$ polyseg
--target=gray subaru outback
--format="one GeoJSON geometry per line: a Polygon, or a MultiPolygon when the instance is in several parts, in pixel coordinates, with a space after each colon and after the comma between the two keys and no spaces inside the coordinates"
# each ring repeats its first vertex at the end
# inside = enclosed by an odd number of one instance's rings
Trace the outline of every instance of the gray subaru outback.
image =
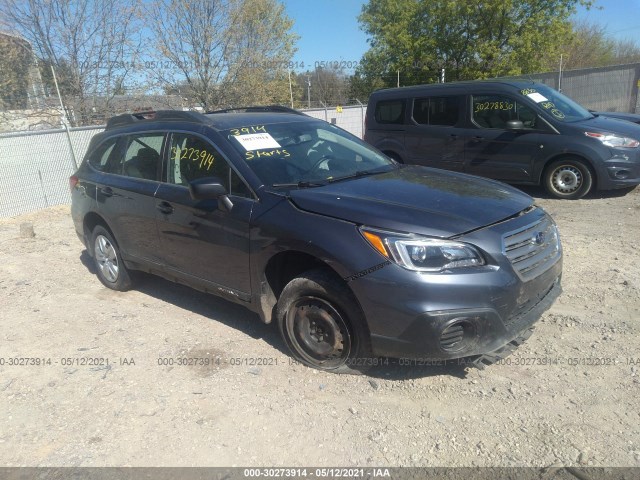
{"type": "Polygon", "coordinates": [[[554,220],[529,196],[500,182],[437,169],[399,164],[359,139],[330,124],[293,112],[265,108],[207,114],[168,111],[147,115],[123,115],[110,120],[104,132],[95,136],[78,171],[70,179],[74,227],[94,261],[99,280],[110,289],[127,290],[133,286],[133,271],[146,271],[234,301],[257,313],[264,323],[276,323],[293,357],[315,368],[341,373],[361,371],[377,363],[381,356],[430,360],[463,359],[481,367],[504,356],[529,336],[534,324],[561,292],[562,249],[554,220]]]}

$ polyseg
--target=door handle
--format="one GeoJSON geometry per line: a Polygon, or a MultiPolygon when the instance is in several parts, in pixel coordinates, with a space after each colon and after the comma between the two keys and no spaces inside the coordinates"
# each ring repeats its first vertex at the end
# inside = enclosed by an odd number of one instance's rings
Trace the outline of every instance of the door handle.
{"type": "Polygon", "coordinates": [[[99,190],[102,195],[106,197],[110,197],[113,196],[113,190],[109,187],[103,187],[99,190]]]}
{"type": "Polygon", "coordinates": [[[453,140],[456,140],[458,137],[458,135],[456,134],[450,134],[450,138],[453,140]]]}
{"type": "Polygon", "coordinates": [[[484,140],[484,137],[480,136],[474,136],[471,138],[472,142],[480,142],[484,140]]]}
{"type": "Polygon", "coordinates": [[[162,213],[166,214],[170,214],[174,212],[174,207],[166,201],[163,201],[158,204],[157,204],[156,208],[162,213]]]}

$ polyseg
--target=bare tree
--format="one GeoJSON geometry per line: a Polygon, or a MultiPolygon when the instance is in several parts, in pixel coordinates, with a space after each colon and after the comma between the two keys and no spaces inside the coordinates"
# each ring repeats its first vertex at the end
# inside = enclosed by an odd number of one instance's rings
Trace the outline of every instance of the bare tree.
{"type": "Polygon", "coordinates": [[[0,33],[0,109],[25,109],[28,104],[29,70],[34,60],[30,45],[21,38],[10,35],[0,33]]]}
{"type": "Polygon", "coordinates": [[[244,102],[245,97],[267,98],[272,89],[288,92],[288,82],[284,83],[282,79],[294,50],[295,35],[289,32],[293,22],[286,17],[283,6],[275,0],[195,0],[186,4],[181,0],[156,0],[148,5],[149,16],[155,20],[150,26],[152,33],[156,62],[150,62],[154,69],[149,73],[164,89],[168,88],[193,99],[205,109],[244,102]]]}
{"type": "Polygon", "coordinates": [[[122,86],[135,65],[136,56],[140,43],[140,36],[136,27],[138,6],[136,1],[122,0],[0,0],[0,18],[5,27],[18,33],[31,43],[37,56],[60,73],[61,92],[67,105],[75,105],[74,115],[68,115],[77,125],[86,121],[98,97],[102,97],[100,103],[104,103],[104,97],[108,101],[122,86]]]}
{"type": "MultiPolygon", "coordinates": [[[[563,48],[565,68],[572,69],[605,66],[640,61],[640,45],[634,40],[620,40],[612,38],[608,35],[606,27],[598,24],[582,21],[572,23],[572,28],[568,38],[563,48]]],[[[555,61],[555,58],[550,60],[555,61]]]]}

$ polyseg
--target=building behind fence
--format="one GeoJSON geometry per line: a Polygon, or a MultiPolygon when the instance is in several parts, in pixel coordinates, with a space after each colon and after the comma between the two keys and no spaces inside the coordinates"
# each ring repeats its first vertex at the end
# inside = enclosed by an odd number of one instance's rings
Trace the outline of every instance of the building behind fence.
{"type": "MultiPolygon", "coordinates": [[[[0,149],[3,153],[0,162],[3,173],[0,177],[0,217],[14,216],[58,204],[67,204],[71,201],[67,178],[75,171],[73,156],[80,162],[85,154],[92,136],[101,131],[104,127],[82,127],[69,129],[10,133],[0,135],[0,149]]],[[[640,63],[635,64],[579,70],[538,74],[525,77],[548,85],[561,91],[586,107],[598,111],[640,112],[640,63]]],[[[309,116],[321,119],[341,127],[359,137],[363,136],[366,105],[360,104],[353,106],[319,108],[305,111],[309,116]]]]}

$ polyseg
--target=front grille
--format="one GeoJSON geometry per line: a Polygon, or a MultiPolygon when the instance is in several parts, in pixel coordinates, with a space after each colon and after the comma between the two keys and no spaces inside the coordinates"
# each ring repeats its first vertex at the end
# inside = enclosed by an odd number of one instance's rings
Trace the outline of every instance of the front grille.
{"type": "Polygon", "coordinates": [[[524,280],[530,280],[542,274],[556,262],[560,255],[560,247],[557,229],[549,217],[545,216],[535,223],[506,234],[503,238],[503,251],[520,277],[524,280]]]}

